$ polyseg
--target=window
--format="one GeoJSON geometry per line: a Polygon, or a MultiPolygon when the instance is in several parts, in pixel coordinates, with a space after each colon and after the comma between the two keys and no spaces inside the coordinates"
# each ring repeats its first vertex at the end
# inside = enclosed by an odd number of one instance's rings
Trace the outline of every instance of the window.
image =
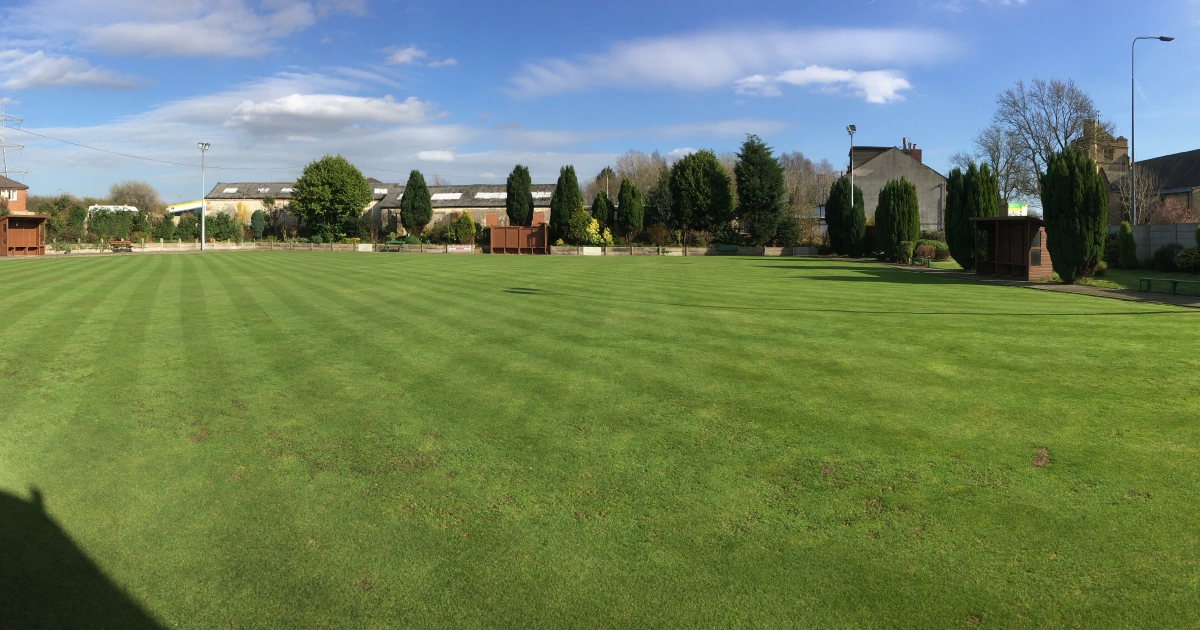
{"type": "Polygon", "coordinates": [[[1031,251],[1031,266],[1041,266],[1041,249],[1035,249],[1031,251]]]}
{"type": "Polygon", "coordinates": [[[456,200],[460,199],[462,194],[460,191],[456,193],[436,193],[431,196],[431,200],[435,201],[456,200]]]}
{"type": "Polygon", "coordinates": [[[379,195],[385,195],[389,192],[387,188],[375,188],[374,190],[374,194],[379,195]]]}
{"type": "Polygon", "coordinates": [[[234,187],[229,187],[231,188],[226,188],[223,190],[223,194],[227,194],[236,193],[238,192],[238,188],[234,187]]]}
{"type": "Polygon", "coordinates": [[[14,189],[8,189],[6,190],[0,191],[0,197],[8,200],[9,201],[16,201],[18,197],[18,191],[14,189]]]}
{"type": "Polygon", "coordinates": [[[479,192],[475,194],[475,199],[506,199],[508,193],[504,192],[479,192]]]}
{"type": "Polygon", "coordinates": [[[1042,236],[1040,228],[1033,236],[1031,244],[1031,247],[1037,248],[1041,248],[1041,244],[1042,236]]]}

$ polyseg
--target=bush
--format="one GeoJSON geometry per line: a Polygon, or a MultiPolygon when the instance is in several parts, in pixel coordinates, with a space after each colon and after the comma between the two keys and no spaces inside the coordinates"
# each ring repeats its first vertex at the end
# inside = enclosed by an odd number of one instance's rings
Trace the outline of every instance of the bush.
{"type": "Polygon", "coordinates": [[[1139,263],[1136,252],[1137,248],[1136,242],[1132,234],[1131,228],[1129,222],[1122,222],[1118,234],[1118,240],[1120,263],[1121,267],[1130,270],[1139,268],[1139,263]]]}
{"type": "Polygon", "coordinates": [[[1183,246],[1177,243],[1169,243],[1156,250],[1153,257],[1155,269],[1162,272],[1169,272],[1176,271],[1175,260],[1177,255],[1184,249],[1183,246]]]}
{"type": "Polygon", "coordinates": [[[916,246],[927,245],[937,251],[944,251],[949,252],[949,246],[943,241],[932,239],[927,239],[923,238],[916,241],[916,246]]]}
{"type": "Polygon", "coordinates": [[[685,241],[688,246],[700,247],[707,247],[713,240],[712,234],[710,232],[703,230],[696,230],[692,231],[689,231],[685,240],[685,241]]]}
{"type": "Polygon", "coordinates": [[[652,226],[646,230],[646,235],[651,244],[658,246],[664,246],[670,243],[671,235],[670,231],[663,223],[659,223],[652,226]]]}
{"type": "Polygon", "coordinates": [[[318,233],[319,234],[313,234],[310,241],[314,244],[323,244],[323,239],[322,235],[318,233]]]}
{"type": "Polygon", "coordinates": [[[932,246],[924,243],[920,243],[913,249],[913,256],[916,258],[922,258],[933,259],[937,250],[932,246]]]}
{"type": "Polygon", "coordinates": [[[1196,247],[1187,247],[1180,250],[1176,255],[1174,261],[1175,267],[1180,271],[1191,273],[1200,273],[1200,248],[1196,247]]]}
{"type": "Polygon", "coordinates": [[[944,261],[950,258],[952,253],[947,249],[940,249],[935,250],[934,261],[944,261]]]}
{"type": "Polygon", "coordinates": [[[1093,277],[1105,277],[1108,266],[1107,263],[1103,261],[1099,261],[1096,267],[1093,272],[1093,277]]]}
{"type": "Polygon", "coordinates": [[[1120,254],[1119,232],[1111,232],[1106,235],[1105,240],[1102,260],[1110,267],[1121,267],[1120,254]]]}
{"type": "Polygon", "coordinates": [[[913,241],[900,241],[897,245],[896,253],[898,261],[908,261],[912,259],[914,250],[915,242],[913,241]]]}
{"type": "Polygon", "coordinates": [[[938,242],[944,245],[946,244],[946,236],[945,231],[920,230],[920,238],[918,242],[925,241],[931,241],[938,242]]]}
{"type": "Polygon", "coordinates": [[[266,227],[266,218],[265,213],[261,210],[256,210],[251,214],[250,226],[253,231],[255,240],[263,237],[263,234],[266,227]]]}
{"type": "Polygon", "coordinates": [[[451,227],[453,242],[457,244],[473,244],[475,240],[476,229],[476,225],[469,211],[464,211],[453,223],[451,227]]]}
{"type": "Polygon", "coordinates": [[[408,245],[417,245],[421,243],[420,239],[417,235],[410,233],[404,239],[404,243],[408,245]]]}

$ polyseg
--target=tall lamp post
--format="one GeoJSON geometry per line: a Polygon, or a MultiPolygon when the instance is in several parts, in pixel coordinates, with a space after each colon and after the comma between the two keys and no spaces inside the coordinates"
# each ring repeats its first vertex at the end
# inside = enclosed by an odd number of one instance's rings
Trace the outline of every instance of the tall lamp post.
{"type": "Polygon", "coordinates": [[[1135,61],[1136,43],[1140,40],[1148,40],[1152,39],[1167,42],[1173,41],[1174,37],[1162,36],[1141,36],[1134,39],[1131,45],[1131,125],[1130,148],[1131,183],[1130,188],[1130,218],[1132,224],[1137,225],[1136,204],[1136,178],[1135,141],[1135,61]]]}
{"type": "Polygon", "coordinates": [[[205,250],[206,232],[205,228],[206,204],[205,199],[206,195],[205,174],[205,157],[206,151],[210,148],[210,144],[201,142],[196,144],[201,152],[201,172],[202,176],[201,205],[201,238],[200,242],[201,250],[205,250]]]}
{"type": "Polygon", "coordinates": [[[853,154],[854,143],[853,138],[854,134],[857,130],[856,125],[850,124],[846,129],[850,137],[849,172],[850,170],[850,182],[851,186],[849,196],[849,214],[853,214],[854,210],[854,177],[853,154]]]}

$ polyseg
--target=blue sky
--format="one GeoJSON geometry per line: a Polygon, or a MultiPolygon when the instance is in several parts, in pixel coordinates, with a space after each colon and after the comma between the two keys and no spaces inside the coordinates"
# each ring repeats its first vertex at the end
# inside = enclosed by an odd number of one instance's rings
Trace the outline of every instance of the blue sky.
{"type": "MultiPolygon", "coordinates": [[[[1074,78],[1123,135],[1129,128],[1129,42],[1134,35],[1173,35],[1177,41],[1139,43],[1138,154],[1141,159],[1200,147],[1200,0],[1145,2],[1025,0],[915,0],[679,2],[381,2],[369,0],[123,0],[46,0],[4,3],[0,41],[0,97],[29,131],[124,153],[190,165],[199,163],[196,141],[210,141],[209,163],[208,182],[291,180],[309,160],[340,152],[377,179],[402,182],[412,167],[460,183],[502,182],[515,163],[530,164],[535,181],[553,181],[561,164],[572,164],[587,178],[628,148],[677,154],[694,148],[734,151],[746,133],[757,133],[776,148],[845,166],[847,123],[858,125],[857,144],[898,145],[906,136],[923,148],[926,162],[940,171],[991,119],[996,94],[1020,79],[1074,78]]],[[[157,186],[168,202],[195,199],[200,192],[199,169],[119,157],[10,131],[7,139],[26,145],[9,156],[34,194],[102,195],[115,180],[144,178],[157,186]]]]}

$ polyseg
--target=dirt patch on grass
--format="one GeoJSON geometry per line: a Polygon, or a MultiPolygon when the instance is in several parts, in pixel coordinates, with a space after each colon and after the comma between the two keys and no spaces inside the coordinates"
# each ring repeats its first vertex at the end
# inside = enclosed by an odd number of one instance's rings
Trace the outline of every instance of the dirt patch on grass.
{"type": "Polygon", "coordinates": [[[1031,461],[1032,466],[1036,468],[1042,468],[1052,463],[1052,460],[1047,449],[1043,448],[1038,448],[1031,461]]]}
{"type": "Polygon", "coordinates": [[[365,577],[356,582],[356,586],[360,591],[364,593],[368,592],[373,589],[373,585],[368,578],[365,577]]]}
{"type": "Polygon", "coordinates": [[[196,444],[201,443],[209,439],[210,435],[207,431],[203,429],[199,429],[193,433],[188,437],[189,442],[196,444]]]}

